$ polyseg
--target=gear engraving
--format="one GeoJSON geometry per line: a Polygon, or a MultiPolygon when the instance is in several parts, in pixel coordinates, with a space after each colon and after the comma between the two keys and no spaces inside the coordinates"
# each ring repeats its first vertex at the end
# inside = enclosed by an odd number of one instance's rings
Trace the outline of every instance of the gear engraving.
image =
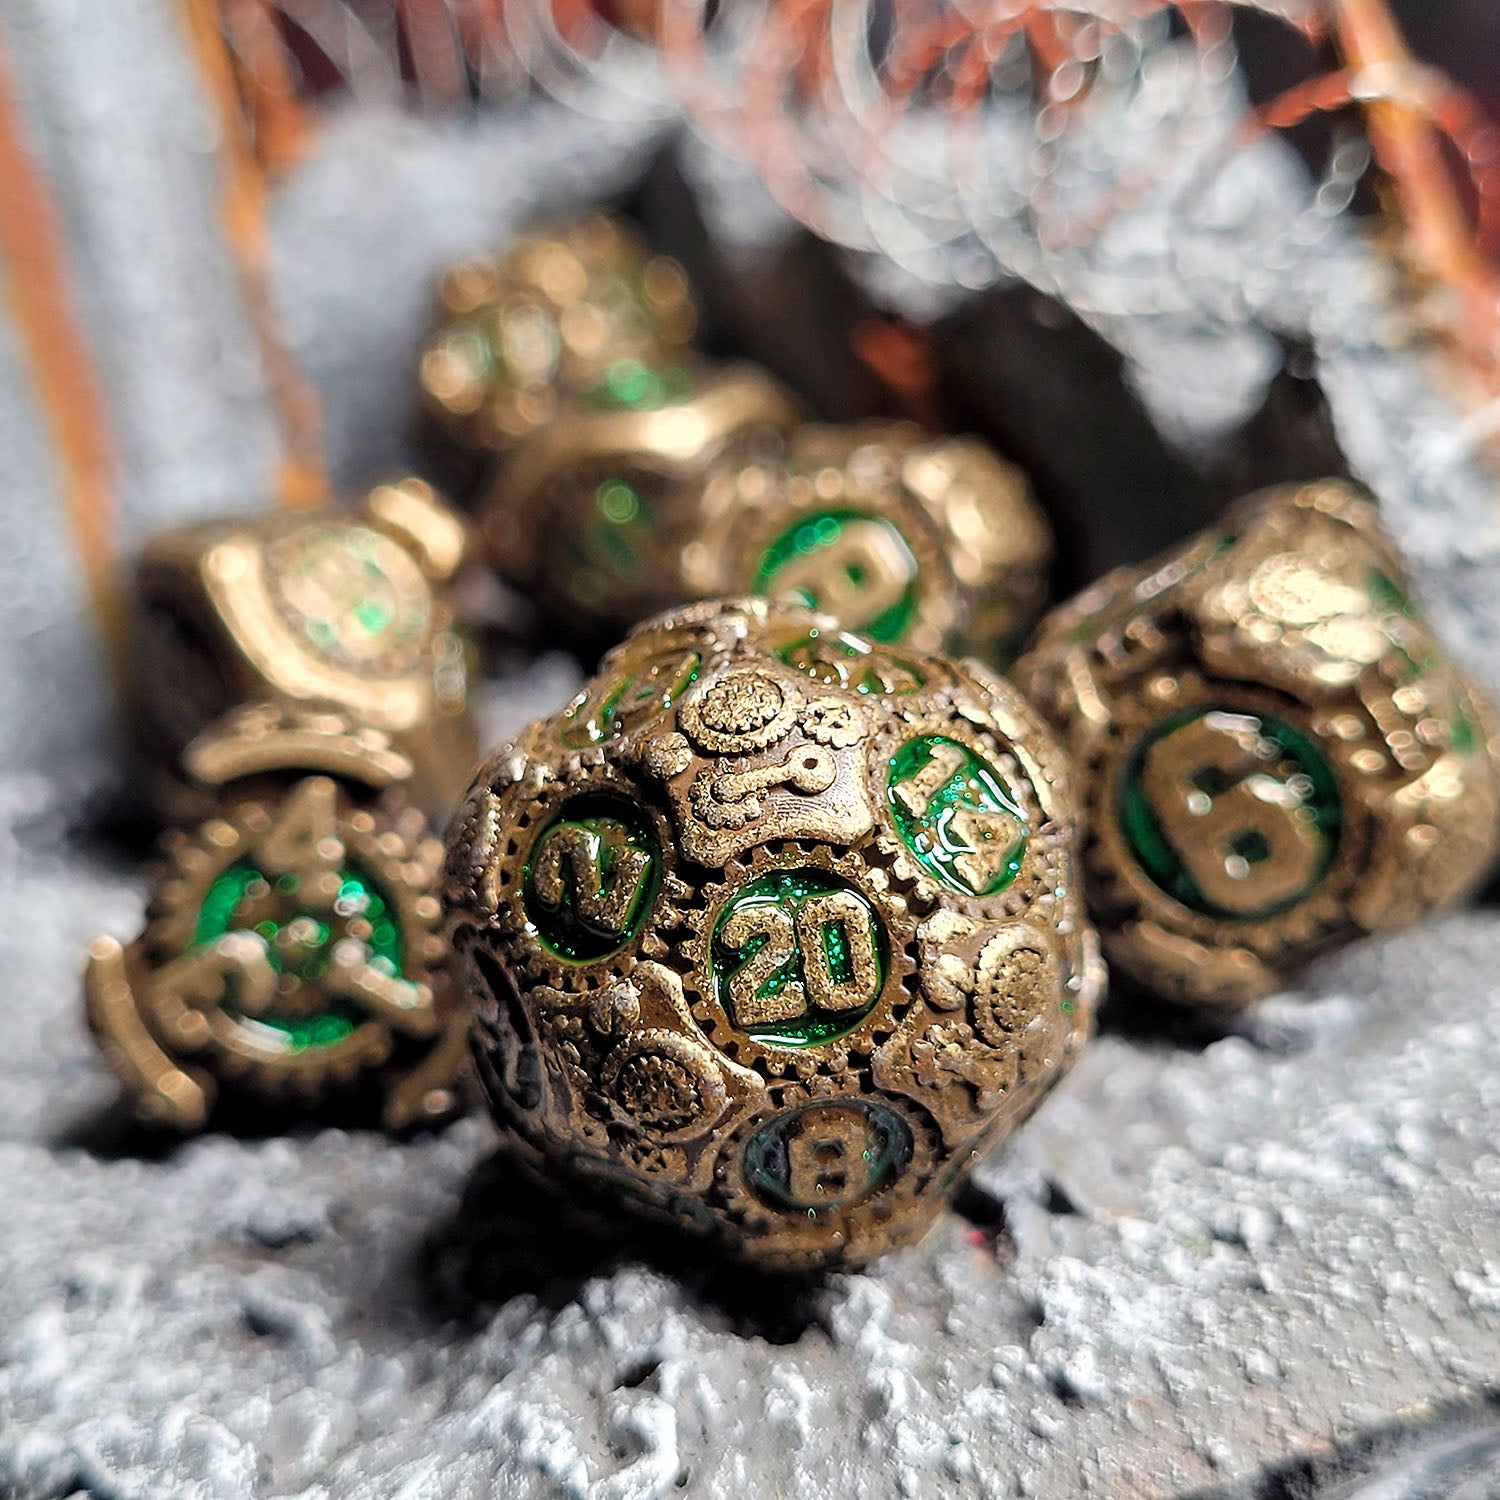
{"type": "Polygon", "coordinates": [[[1069,1064],[1087,1032],[1100,985],[1098,959],[1077,898],[1075,830],[1057,754],[1036,717],[1008,685],[941,658],[913,654],[909,670],[819,616],[754,600],[733,600],[652,620],[616,650],[575,703],[597,704],[650,663],[690,652],[702,665],[691,685],[586,747],[570,748],[558,728],[577,708],[530,728],[482,768],[449,848],[451,929],[475,998],[481,1070],[502,1125],[539,1171],[563,1170],[778,1268],[856,1263],[922,1232],[976,1149],[1013,1129],[1069,1064]],[[832,661],[865,664],[819,678],[779,653],[780,642],[838,641],[832,661]]]}

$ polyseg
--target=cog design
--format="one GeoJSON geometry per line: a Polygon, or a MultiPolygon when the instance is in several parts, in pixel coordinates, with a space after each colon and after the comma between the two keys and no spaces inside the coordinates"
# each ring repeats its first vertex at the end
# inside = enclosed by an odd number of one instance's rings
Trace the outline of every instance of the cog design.
{"type": "Polygon", "coordinates": [[[745,755],[768,748],[787,736],[804,704],[796,688],[759,668],[735,667],[701,683],[698,692],[681,703],[678,714],[679,728],[702,749],[715,754],[745,755]]]}
{"type": "Polygon", "coordinates": [[[269,1094],[310,1100],[388,1061],[398,1044],[429,1043],[442,1029],[439,973],[447,949],[438,931],[439,903],[414,872],[435,873],[441,850],[413,809],[392,819],[374,810],[353,807],[332,779],[312,775],[294,783],[276,801],[244,800],[191,834],[170,835],[165,846],[167,864],[141,945],[149,963],[142,1001],[169,1053],[190,1053],[222,1076],[269,1094]]]}
{"type": "Polygon", "coordinates": [[[498,1118],[541,1163],[624,1197],[633,1207],[716,1236],[749,1259],[787,1267],[856,1262],[920,1232],[979,1145],[1011,1129],[1069,1064],[1089,1026],[1098,989],[1097,956],[1076,892],[1076,836],[1058,755],[1033,712],[1006,683],[937,657],[921,657],[897,693],[818,678],[776,655],[775,641],[833,639],[867,667],[878,647],[841,634],[820,617],[750,599],[678,610],[632,636],[585,695],[666,648],[691,641],[703,664],[697,682],[628,731],[575,752],[558,749],[555,719],[534,727],[485,767],[455,837],[455,939],[477,971],[478,1035],[498,1118]],[[897,776],[890,767],[908,745],[917,747],[897,776]],[[1002,942],[1008,924],[1035,941],[1002,942]]]}
{"type": "MultiPolygon", "coordinates": [[[[684,977],[694,1000],[693,1014],[711,1043],[728,1057],[769,1077],[840,1074],[868,1059],[883,1038],[892,1033],[914,1001],[903,979],[913,966],[915,920],[905,901],[907,890],[888,870],[853,853],[825,845],[782,841],[754,847],[746,857],[728,862],[721,878],[697,888],[679,909],[681,924],[669,949],[687,960],[684,977]],[[784,911],[780,882],[790,886],[803,911],[809,894],[847,892],[866,909],[871,926],[869,943],[881,973],[873,994],[860,988],[856,1005],[841,1012],[805,1002],[807,961],[800,949],[795,917],[766,936],[763,924],[746,923],[744,942],[726,943],[725,931],[738,909],[759,904],[764,912],[784,911]],[[737,1024],[730,986],[734,977],[781,936],[792,949],[758,987],[756,1001],[766,1008],[767,1020],[737,1024]],[[773,1003],[789,989],[798,997],[791,1006],[773,1003]]],[[[859,978],[847,956],[841,972],[837,955],[822,964],[835,985],[859,978]]]]}

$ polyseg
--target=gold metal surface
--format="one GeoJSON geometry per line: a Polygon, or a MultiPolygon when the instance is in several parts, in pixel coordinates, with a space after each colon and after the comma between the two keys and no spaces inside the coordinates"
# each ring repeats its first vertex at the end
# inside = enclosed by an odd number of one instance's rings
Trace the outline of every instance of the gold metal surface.
{"type": "Polygon", "coordinates": [[[453,268],[442,281],[442,322],[420,357],[420,380],[428,408],[462,441],[503,452],[577,402],[602,410],[629,410],[642,403],[657,404],[682,376],[683,351],[697,320],[683,273],[673,260],[652,255],[633,230],[597,211],[570,224],[524,236],[503,259],[477,259],[453,268]]]}
{"type": "Polygon", "coordinates": [[[796,408],[772,381],[745,367],[703,375],[695,397],[650,413],[574,414],[559,419],[524,444],[489,494],[482,523],[488,554],[499,569],[559,617],[617,631],[674,602],[748,592],[798,601],[880,641],[925,650],[950,649],[997,662],[1008,661],[1044,603],[1053,537],[1023,475],[974,438],[928,438],[910,423],[792,426],[796,408]]]}
{"type": "Polygon", "coordinates": [[[447,1117],[459,1106],[467,1024],[452,988],[436,890],[442,847],[402,792],[412,765],[383,734],[328,711],[293,710],[266,703],[234,711],[187,748],[186,760],[214,814],[195,828],[165,835],[145,932],[127,948],[105,936],[91,945],[85,984],[86,1012],[92,1032],[143,1122],[185,1130],[203,1126],[223,1095],[266,1112],[294,1114],[340,1100],[370,1103],[385,1127],[397,1130],[447,1117]]]}
{"type": "Polygon", "coordinates": [[[1036,715],[1008,685],[976,665],[874,643],[807,611],[742,598],[691,605],[639,627],[566,709],[529,727],[485,762],[451,828],[445,886],[450,931],[475,1011],[480,1070],[498,1120],[522,1162],[610,1190],[644,1212],[707,1235],[742,1257],[781,1270],[860,1262],[923,1233],[974,1155],[1017,1127],[1071,1062],[1087,1035],[1104,974],[1078,898],[1074,822],[1059,753],[1036,715]]]}
{"type": "Polygon", "coordinates": [[[147,546],[137,568],[135,695],[140,721],[138,739],[170,816],[197,813],[176,777],[177,763],[194,737],[233,706],[251,702],[335,705],[357,723],[379,730],[413,761],[412,797],[434,816],[445,813],[465,785],[476,754],[476,733],[468,710],[466,649],[455,631],[446,586],[464,557],[464,528],[422,481],[411,479],[373,489],[359,511],[286,512],[185,527],[160,535],[147,546]]]}
{"type": "Polygon", "coordinates": [[[1405,566],[1368,496],[1347,482],[1321,481],[1257,494],[1232,509],[1220,527],[1141,569],[1119,571],[1047,617],[1012,675],[1063,735],[1087,791],[1089,835],[1085,858],[1090,906],[1112,967],[1170,999],[1235,1004],[1273,992],[1308,959],[1362,935],[1406,924],[1460,899],[1492,869],[1500,843],[1497,721],[1476,685],[1446,657],[1411,598],[1405,566]]]}

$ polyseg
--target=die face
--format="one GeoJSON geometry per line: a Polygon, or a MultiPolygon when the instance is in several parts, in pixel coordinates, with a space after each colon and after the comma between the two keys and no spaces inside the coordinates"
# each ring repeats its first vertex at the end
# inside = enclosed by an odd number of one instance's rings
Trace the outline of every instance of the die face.
{"type": "Polygon", "coordinates": [[[928,441],[909,423],[795,427],[796,407],[763,377],[742,370],[705,375],[692,399],[647,417],[570,416],[528,444],[496,486],[484,522],[491,556],[511,580],[550,601],[553,608],[622,629],[674,600],[747,593],[788,599],[835,617],[847,628],[881,643],[931,651],[946,647],[1006,660],[1043,602],[1052,536],[1021,474],[972,440],[928,441]],[[686,445],[673,435],[684,418],[701,437],[686,445]]]}
{"type": "Polygon", "coordinates": [[[1254,496],[1231,511],[1221,529],[1137,573],[1118,573],[1044,622],[1034,647],[1017,666],[1017,680],[1061,730],[1090,789],[1089,900],[1114,965],[1170,997],[1235,1003],[1271,992],[1305,959],[1363,933],[1400,925],[1456,899],[1482,876],[1494,858],[1499,805],[1490,710],[1470,682],[1446,659],[1411,601],[1400,556],[1381,530],[1373,505],[1351,486],[1326,482],[1254,496]]]}
{"type": "Polygon", "coordinates": [[[593,410],[641,411],[680,398],[689,379],[682,353],[697,320],[685,280],[675,262],[651,255],[637,235],[603,214],[592,213],[554,231],[525,235],[502,260],[478,260],[455,268],[442,282],[443,322],[421,355],[420,379],[429,408],[464,440],[504,451],[551,420],[565,403],[578,402],[593,410]]]}
{"type": "Polygon", "coordinates": [[[684,372],[682,390],[631,411],[605,410],[574,402],[515,451],[483,505],[480,524],[487,557],[500,574],[535,598],[557,618],[617,633],[684,597],[683,558],[698,542],[707,505],[706,480],[719,462],[775,447],[777,434],[799,419],[798,403],[776,382],[751,366],[694,366],[684,372]]]}
{"type": "Polygon", "coordinates": [[[903,651],[841,632],[826,618],[746,599],[695,606],[641,627],[564,712],[537,724],[486,763],[450,833],[447,887],[453,933],[475,1001],[483,1069],[497,1114],[522,1149],[597,1179],[655,1212],[713,1234],[740,1253],[775,1267],[857,1262],[922,1232],[974,1150],[1013,1129],[1065,1068],[1087,1031],[1101,971],[1075,896],[1073,828],[1054,748],[1034,715],[1007,686],[942,658],[903,651]]]}
{"type": "MultiPolygon", "coordinates": [[[[467,705],[467,659],[446,600],[427,574],[420,558],[386,529],[346,514],[282,515],[189,527],[160,536],[146,549],[137,572],[138,678],[143,714],[169,757],[181,751],[191,737],[236,703],[261,700],[334,705],[401,742],[417,764],[416,796],[429,806],[443,805],[459,794],[476,740],[467,705]]],[[[416,505],[420,496],[388,495],[416,505]]]]}
{"type": "Polygon", "coordinates": [[[396,1129],[456,1108],[464,1029],[450,983],[435,891],[442,847],[388,781],[410,767],[368,732],[337,725],[327,714],[290,716],[269,705],[244,711],[216,731],[194,763],[229,767],[229,780],[211,787],[215,815],[198,827],[166,836],[146,930],[128,950],[97,944],[86,987],[90,1023],[143,1117],[154,1123],[197,1128],[225,1093],[291,1112],[316,1107],[339,1095],[376,1095],[386,1124],[396,1129]]]}

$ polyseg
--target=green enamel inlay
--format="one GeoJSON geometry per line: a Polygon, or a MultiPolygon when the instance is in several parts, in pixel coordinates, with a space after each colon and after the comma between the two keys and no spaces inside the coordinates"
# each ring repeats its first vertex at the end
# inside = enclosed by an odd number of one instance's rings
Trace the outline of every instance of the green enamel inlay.
{"type": "MultiPolygon", "coordinates": [[[[340,872],[341,885],[331,913],[303,910],[294,904],[299,885],[296,875],[282,875],[273,884],[253,865],[239,862],[223,871],[213,882],[201,905],[194,935],[195,946],[208,945],[231,931],[251,931],[262,939],[268,964],[279,974],[289,973],[304,984],[315,985],[326,975],[331,947],[346,935],[342,929],[345,923],[360,918],[370,926],[366,940],[370,965],[391,978],[400,976],[403,953],[401,935],[378,885],[358,868],[347,867],[340,872]],[[296,962],[289,967],[278,941],[284,929],[296,921],[306,926],[296,962]],[[270,913],[251,921],[257,910],[270,913]]],[[[265,1028],[277,1034],[292,1052],[332,1045],[350,1035],[359,1023],[358,1012],[339,1001],[321,1013],[308,1015],[270,1012],[253,1017],[236,1017],[248,1029],[265,1028]]],[[[226,1014],[235,1016],[231,999],[222,1006],[226,1014]]]]}
{"type": "Polygon", "coordinates": [[[715,927],[711,945],[711,960],[718,1001],[738,1028],[765,1045],[797,1048],[817,1045],[847,1034],[871,1011],[884,986],[889,956],[884,926],[866,897],[842,878],[818,869],[772,871],[745,886],[724,906],[715,927]],[[819,905],[807,906],[814,898],[836,896],[842,904],[831,916],[819,917],[819,905]],[[786,956],[767,973],[758,958],[769,945],[786,956]],[[818,1004],[819,993],[836,997],[837,1005],[818,1004]],[[741,934],[737,947],[730,939],[732,922],[741,934]],[[766,1010],[780,1013],[761,1020],[766,1010]]]}
{"type": "Polygon", "coordinates": [[[589,404],[600,410],[652,411],[688,400],[694,391],[691,372],[684,366],[675,363],[659,369],[653,368],[636,359],[624,358],[612,365],[600,385],[591,393],[589,404]]]}
{"type": "Polygon", "coordinates": [[[371,652],[407,647],[421,636],[429,619],[428,594],[417,566],[393,540],[364,526],[313,526],[286,538],[278,547],[279,567],[283,569],[279,591],[308,640],[324,652],[342,647],[363,658],[371,652]]]}
{"type": "Polygon", "coordinates": [[[623,732],[639,718],[669,707],[700,676],[701,658],[695,652],[663,665],[659,662],[636,674],[606,681],[596,702],[593,690],[583,696],[565,714],[560,731],[562,742],[572,748],[581,748],[608,740],[623,732]]]}
{"type": "Polygon", "coordinates": [[[1163,721],[1143,737],[1124,766],[1118,793],[1118,813],[1128,849],[1154,883],[1181,905],[1214,916],[1251,921],[1278,914],[1302,901],[1324,878],[1336,854],[1342,826],[1342,804],[1337,777],[1311,737],[1279,718],[1222,708],[1194,708],[1163,721]],[[1171,807],[1152,799],[1147,783],[1148,758],[1160,747],[1171,766],[1171,807]],[[1216,898],[1203,887],[1209,880],[1234,899],[1216,898]],[[1215,754],[1206,759],[1199,745],[1213,746],[1215,754]]]}
{"type": "Polygon", "coordinates": [[[1005,889],[1020,870],[1029,835],[1026,813],[1004,780],[986,759],[961,742],[941,736],[922,736],[905,742],[892,759],[887,776],[887,803],[899,835],[925,870],[950,888],[972,896],[991,896],[1005,889]]]}
{"type": "Polygon", "coordinates": [[[759,1128],[746,1145],[743,1161],[746,1182],[767,1205],[816,1218],[819,1213],[851,1208],[894,1182],[908,1168],[914,1151],[911,1130],[899,1114],[880,1104],[859,1099],[810,1104],[781,1114],[759,1128]]]}
{"type": "Polygon", "coordinates": [[[783,662],[825,685],[836,685],[867,694],[902,695],[915,692],[924,686],[926,679],[915,662],[857,635],[844,632],[824,632],[815,628],[777,646],[774,652],[783,662]]]}
{"type": "Polygon", "coordinates": [[[919,566],[906,540],[890,521],[858,510],[840,509],[818,512],[801,518],[769,545],[758,563],[752,587],[757,594],[776,595],[790,592],[814,610],[834,609],[844,620],[875,641],[898,642],[910,624],[916,607],[919,583],[919,566]],[[846,547],[853,524],[881,529],[904,576],[895,582],[900,595],[868,619],[861,617],[857,602],[862,592],[877,584],[888,589],[890,581],[871,577],[860,554],[846,547]],[[810,580],[807,565],[811,561],[821,565],[823,577],[815,570],[810,580]]]}
{"type": "Polygon", "coordinates": [[[594,520],[584,528],[581,538],[581,558],[567,580],[570,591],[579,602],[590,606],[600,604],[608,595],[614,582],[632,583],[642,578],[654,539],[655,512],[641,491],[620,477],[608,477],[595,486],[594,520]]]}
{"type": "Polygon", "coordinates": [[[541,831],[532,846],[523,875],[523,903],[533,930],[550,953],[570,963],[589,963],[608,956],[627,946],[641,929],[653,905],[660,880],[660,854],[652,822],[642,810],[618,795],[592,792],[572,800],[541,831]]]}

